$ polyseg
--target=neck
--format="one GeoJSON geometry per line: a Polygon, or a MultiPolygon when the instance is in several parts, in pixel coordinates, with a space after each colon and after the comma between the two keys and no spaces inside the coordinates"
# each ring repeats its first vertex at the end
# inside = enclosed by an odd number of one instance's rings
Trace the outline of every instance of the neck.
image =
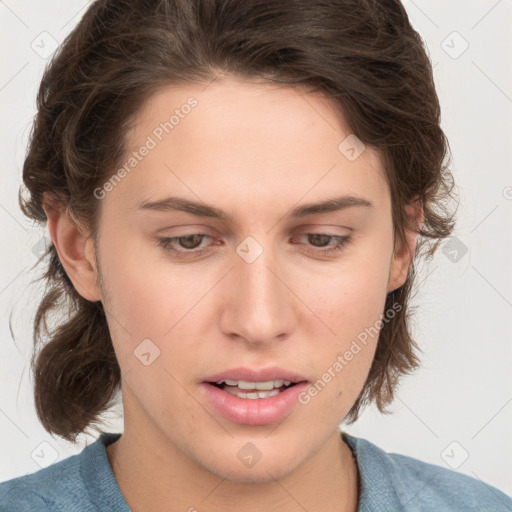
{"type": "Polygon", "coordinates": [[[118,441],[107,447],[107,454],[120,489],[133,512],[163,512],[208,510],[214,512],[237,510],[255,511],[278,509],[282,512],[309,511],[329,511],[356,512],[359,500],[359,475],[356,463],[349,448],[338,433],[334,434],[314,457],[285,477],[264,482],[237,482],[213,474],[194,462],[169,442],[160,444],[158,436],[138,436],[127,428],[118,441]]]}

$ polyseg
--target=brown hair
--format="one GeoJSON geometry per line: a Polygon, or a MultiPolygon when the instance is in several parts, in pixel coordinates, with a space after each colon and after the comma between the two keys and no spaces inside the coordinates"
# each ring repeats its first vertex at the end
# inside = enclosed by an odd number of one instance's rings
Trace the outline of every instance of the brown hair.
{"type": "MultiPolygon", "coordinates": [[[[447,204],[455,184],[447,165],[448,143],[440,126],[440,107],[433,80],[432,67],[421,38],[411,26],[400,0],[249,0],[96,0],[50,61],[42,79],[37,100],[37,110],[23,171],[23,181],[28,192],[20,189],[20,205],[26,216],[45,223],[43,204],[47,195],[67,206],[70,215],[96,235],[100,202],[93,193],[123,161],[125,136],[134,115],[153,92],[170,85],[189,82],[206,84],[221,74],[244,79],[265,79],[293,86],[305,86],[325,94],[343,113],[352,133],[379,152],[384,161],[391,194],[393,223],[397,240],[404,242],[404,227],[420,233],[415,258],[426,247],[425,256],[431,258],[442,239],[450,235],[455,224],[447,204]],[[424,226],[411,225],[403,207],[419,198],[424,211],[424,226]]],[[[102,303],[87,301],[77,293],[60,262],[53,244],[43,257],[48,266],[43,276],[47,289],[35,315],[32,366],[35,376],[35,401],[37,413],[46,431],[70,440],[96,422],[111,405],[121,379],[102,303]]],[[[363,406],[374,401],[382,413],[391,402],[400,377],[418,367],[417,345],[410,335],[410,296],[415,275],[414,259],[406,283],[386,297],[386,311],[393,309],[397,314],[380,331],[375,357],[363,390],[345,420],[355,422],[363,406]]]]}

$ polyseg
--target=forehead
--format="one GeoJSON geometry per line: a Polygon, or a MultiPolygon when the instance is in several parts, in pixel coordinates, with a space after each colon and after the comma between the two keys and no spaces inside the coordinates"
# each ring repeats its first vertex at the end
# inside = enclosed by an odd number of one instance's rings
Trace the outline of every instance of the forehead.
{"type": "Polygon", "coordinates": [[[332,101],[317,93],[308,93],[303,89],[271,83],[254,82],[232,79],[221,79],[208,84],[180,84],[163,89],[149,97],[140,110],[127,137],[127,157],[145,146],[150,147],[114,192],[130,198],[131,207],[141,200],[154,200],[164,196],[180,194],[191,199],[203,199],[222,208],[222,203],[230,202],[230,209],[256,202],[262,208],[271,207],[267,202],[270,197],[274,204],[297,204],[303,196],[307,203],[340,193],[369,197],[378,206],[387,207],[388,197],[384,170],[378,152],[367,146],[357,159],[347,157],[346,148],[355,142],[341,114],[332,101]]]}

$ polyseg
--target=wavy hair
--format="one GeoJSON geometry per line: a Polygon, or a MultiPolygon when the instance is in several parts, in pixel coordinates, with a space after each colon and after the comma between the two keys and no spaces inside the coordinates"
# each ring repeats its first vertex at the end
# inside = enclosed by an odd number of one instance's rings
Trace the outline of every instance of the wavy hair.
{"type": "MultiPolygon", "coordinates": [[[[343,115],[350,129],[361,141],[377,150],[382,157],[391,194],[395,241],[405,242],[405,227],[419,233],[418,243],[405,285],[387,295],[386,310],[399,303],[395,316],[380,331],[375,356],[364,387],[345,420],[355,422],[362,408],[373,401],[385,414],[401,376],[419,367],[418,347],[410,333],[411,297],[415,280],[415,261],[422,255],[428,260],[454,228],[454,212],[449,208],[454,184],[448,166],[449,144],[440,126],[440,107],[435,88],[431,63],[422,39],[412,27],[400,0],[95,0],[58,49],[44,71],[37,97],[37,110],[24,163],[20,205],[24,214],[42,224],[47,221],[43,206],[47,198],[65,205],[70,216],[96,234],[100,202],[93,193],[123,161],[126,134],[133,119],[149,96],[163,87],[187,83],[207,83],[221,74],[244,79],[261,79],[322,92],[343,115]],[[415,200],[420,200],[425,218],[422,226],[411,225],[404,206],[415,200]]],[[[71,441],[102,418],[120,387],[121,378],[102,303],[87,301],[76,292],[60,261],[55,248],[51,243],[40,262],[46,266],[42,276],[47,288],[34,318],[34,349],[31,363],[35,378],[35,404],[39,420],[47,431],[71,441]]]]}

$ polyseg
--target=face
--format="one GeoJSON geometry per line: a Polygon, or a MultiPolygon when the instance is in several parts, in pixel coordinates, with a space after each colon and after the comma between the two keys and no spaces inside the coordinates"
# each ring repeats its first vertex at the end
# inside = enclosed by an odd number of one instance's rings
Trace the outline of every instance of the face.
{"type": "Polygon", "coordinates": [[[121,371],[126,430],[153,437],[208,471],[240,481],[253,481],[285,476],[317,454],[338,435],[338,427],[361,391],[374,356],[377,335],[360,342],[363,331],[379,325],[387,292],[400,286],[401,261],[394,257],[390,195],[381,161],[373,148],[356,146],[347,127],[327,99],[287,87],[226,79],[205,86],[186,85],[169,88],[149,98],[127,138],[130,151],[124,172],[97,191],[101,209],[96,255],[101,275],[101,293],[121,371]]]}

